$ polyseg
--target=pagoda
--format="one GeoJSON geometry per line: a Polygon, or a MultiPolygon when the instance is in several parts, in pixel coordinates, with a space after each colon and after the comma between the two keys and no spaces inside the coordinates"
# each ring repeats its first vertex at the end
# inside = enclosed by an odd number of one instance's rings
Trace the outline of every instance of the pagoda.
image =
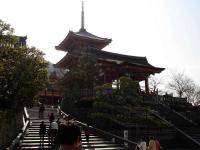
{"type": "Polygon", "coordinates": [[[142,57],[126,55],[115,53],[110,52],[102,50],[106,46],[111,43],[112,39],[102,38],[90,33],[85,29],[84,24],[84,7],[82,2],[81,23],[81,29],[77,32],[69,31],[68,35],[65,38],[59,45],[55,47],[57,51],[58,50],[64,51],[68,53],[55,65],[60,68],[67,69],[71,65],[77,62],[77,61],[83,53],[87,53],[91,55],[96,58],[97,62],[96,66],[98,67],[98,72],[97,77],[102,83],[108,83],[112,82],[116,80],[122,76],[128,76],[137,81],[145,81],[145,91],[148,95],[149,91],[149,87],[148,80],[149,76],[158,73],[162,72],[165,68],[155,67],[149,64],[146,57],[142,57]]]}

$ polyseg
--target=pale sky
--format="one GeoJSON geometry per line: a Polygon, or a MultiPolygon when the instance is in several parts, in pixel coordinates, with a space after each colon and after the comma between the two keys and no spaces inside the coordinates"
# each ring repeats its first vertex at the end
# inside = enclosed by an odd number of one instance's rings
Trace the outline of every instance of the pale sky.
{"type": "MultiPolygon", "coordinates": [[[[157,67],[162,67],[167,69],[160,76],[167,74],[167,70],[174,69],[179,71],[183,71],[199,85],[200,83],[200,62],[199,58],[200,52],[200,0],[84,0],[85,10],[85,27],[87,31],[95,35],[105,38],[111,38],[112,42],[103,50],[124,54],[136,56],[146,56],[150,64],[151,64],[157,67]]],[[[54,63],[58,62],[65,54],[65,53],[55,50],[55,46],[59,44],[63,40],[70,30],[77,32],[79,30],[81,25],[81,0],[0,0],[1,7],[0,10],[0,19],[12,25],[15,30],[15,34],[21,36],[27,35],[28,39],[27,42],[29,46],[34,46],[41,50],[46,54],[45,59],[54,63]]]]}

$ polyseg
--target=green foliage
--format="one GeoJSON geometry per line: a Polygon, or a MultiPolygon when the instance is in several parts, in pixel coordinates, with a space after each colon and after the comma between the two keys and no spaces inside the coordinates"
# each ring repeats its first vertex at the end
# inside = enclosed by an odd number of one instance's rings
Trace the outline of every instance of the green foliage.
{"type": "Polygon", "coordinates": [[[81,88],[93,88],[93,87],[95,83],[95,78],[96,72],[95,65],[96,61],[95,58],[88,54],[83,54],[80,58],[77,68],[77,70],[79,73],[81,81],[81,88]]]}
{"type": "Polygon", "coordinates": [[[10,24],[5,23],[5,22],[0,19],[0,35],[8,35],[13,34],[14,30],[15,29],[11,28],[10,24]]]}
{"type": "Polygon", "coordinates": [[[101,86],[97,86],[96,88],[97,98],[101,100],[102,101],[106,102],[110,103],[109,102],[113,105],[120,105],[127,106],[125,105],[137,106],[141,101],[141,97],[140,97],[138,92],[139,88],[139,84],[137,81],[133,81],[132,79],[125,77],[121,77],[119,80],[119,87],[114,89],[113,87],[112,89],[112,84],[108,83],[101,86]]]}
{"type": "Polygon", "coordinates": [[[121,126],[116,119],[112,117],[107,113],[103,113],[95,112],[97,113],[92,113],[89,117],[91,121],[92,119],[92,123],[99,128],[105,128],[106,130],[110,129],[114,129],[112,128],[116,129],[121,127],[121,126]]]}
{"type": "Polygon", "coordinates": [[[136,106],[140,105],[141,101],[141,98],[138,93],[139,86],[138,82],[134,81],[132,81],[132,79],[125,77],[121,77],[119,80],[119,87],[115,89],[113,87],[112,89],[112,84],[108,83],[101,86],[97,86],[96,88],[96,92],[97,98],[93,106],[95,112],[102,113],[107,113],[111,116],[110,117],[118,118],[116,116],[116,114],[118,114],[126,112],[131,112],[135,106],[136,106]]]}
{"type": "Polygon", "coordinates": [[[92,97],[90,98],[83,98],[79,100],[76,102],[76,106],[79,108],[92,108],[93,104],[95,100],[96,99],[92,97]]]}
{"type": "Polygon", "coordinates": [[[93,106],[93,112],[89,117],[93,119],[95,124],[99,123],[103,127],[107,126],[109,124],[110,126],[115,125],[122,126],[120,125],[131,124],[137,124],[142,126],[147,125],[153,127],[158,127],[167,126],[159,120],[149,114],[149,109],[145,107],[141,107],[142,101],[141,97],[140,97],[138,92],[139,88],[139,86],[138,82],[132,80],[132,79],[125,77],[121,77],[118,82],[118,88],[113,89],[111,84],[105,84],[101,86],[96,87],[97,98],[94,103],[93,106]]]}
{"type": "Polygon", "coordinates": [[[79,101],[81,99],[81,95],[80,91],[83,89],[93,89],[95,82],[95,72],[96,74],[95,64],[96,60],[90,55],[86,54],[84,54],[78,59],[77,64],[70,64],[72,65],[68,67],[69,70],[65,75],[61,82],[65,95],[65,99],[63,103],[63,109],[68,110],[73,108],[74,106],[75,108],[75,100],[76,102],[79,101]]]}
{"type": "MultiPolygon", "coordinates": [[[[0,35],[0,92],[0,110],[12,109],[14,108],[15,110],[20,109],[25,106],[29,106],[33,104],[35,97],[39,91],[44,87],[47,81],[47,63],[43,57],[43,53],[34,47],[30,48],[25,46],[16,45],[17,37],[11,34],[8,41],[8,36],[0,35]]],[[[2,26],[0,20],[0,31],[6,32],[2,26]]]]}

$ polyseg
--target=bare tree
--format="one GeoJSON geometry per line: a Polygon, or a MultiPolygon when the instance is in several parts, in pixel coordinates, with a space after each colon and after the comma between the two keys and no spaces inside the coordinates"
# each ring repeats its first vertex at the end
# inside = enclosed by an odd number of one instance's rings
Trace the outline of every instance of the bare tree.
{"type": "Polygon", "coordinates": [[[171,81],[169,81],[168,85],[169,89],[170,89],[176,92],[180,98],[185,97],[189,98],[188,99],[188,100],[192,98],[192,94],[193,95],[195,91],[195,87],[196,87],[193,80],[191,79],[183,73],[178,72],[174,73],[174,71],[171,75],[171,81]]]}
{"type": "Polygon", "coordinates": [[[149,79],[149,85],[150,87],[153,91],[154,92],[158,91],[158,87],[162,84],[162,79],[158,77],[151,75],[149,79]]]}
{"type": "Polygon", "coordinates": [[[200,87],[196,87],[196,88],[193,98],[193,102],[195,105],[199,105],[200,103],[200,87]]]}

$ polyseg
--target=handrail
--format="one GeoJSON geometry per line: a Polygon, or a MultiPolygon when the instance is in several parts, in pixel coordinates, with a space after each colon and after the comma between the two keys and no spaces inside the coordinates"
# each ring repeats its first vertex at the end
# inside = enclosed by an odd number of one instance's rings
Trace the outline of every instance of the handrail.
{"type": "MultiPolygon", "coordinates": [[[[94,131],[99,132],[97,133],[105,136],[114,138],[120,141],[124,141],[122,142],[126,143],[136,146],[138,143],[131,141],[127,139],[124,139],[124,138],[113,134],[106,131],[104,131],[100,129],[96,128],[92,126],[89,126],[85,123],[81,122],[77,120],[75,120],[73,121],[79,125],[86,127],[93,130],[94,131]]],[[[59,108],[61,107],[58,107],[58,109],[60,113],[60,115],[65,119],[66,117],[67,119],[69,115],[68,115],[59,108]]]]}
{"type": "Polygon", "coordinates": [[[5,149],[7,150],[15,150],[17,145],[18,145],[20,141],[24,136],[30,124],[30,120],[29,115],[27,112],[27,110],[25,106],[24,109],[24,114],[22,120],[23,118],[23,126],[20,133],[18,134],[16,138],[12,141],[11,145],[8,145],[10,146],[5,149]]]}
{"type": "Polygon", "coordinates": [[[24,112],[26,121],[28,118],[29,120],[29,113],[28,115],[27,110],[25,106],[24,108],[24,112]]]}
{"type": "Polygon", "coordinates": [[[164,107],[168,109],[172,112],[174,113],[185,120],[189,122],[195,126],[198,126],[198,124],[192,120],[183,115],[176,111],[167,106],[164,102],[157,97],[156,98],[156,102],[164,107]]]}
{"type": "Polygon", "coordinates": [[[137,143],[129,140],[127,139],[125,139],[121,137],[106,131],[104,131],[100,129],[96,128],[92,126],[86,126],[88,125],[79,121],[75,120],[75,122],[85,127],[89,127],[87,128],[92,129],[100,133],[101,134],[106,135],[112,137],[113,137],[122,141],[127,142],[131,144],[137,145],[137,143]]]}
{"type": "Polygon", "coordinates": [[[180,129],[174,126],[177,131],[183,135],[188,138],[194,143],[198,145],[200,148],[200,143],[196,140],[186,133],[184,132],[180,129]]]}
{"type": "Polygon", "coordinates": [[[165,104],[158,102],[158,103],[167,109],[180,117],[186,121],[190,123],[195,126],[197,126],[199,125],[195,122],[189,119],[185,116],[174,110],[166,106],[165,104]]]}
{"type": "Polygon", "coordinates": [[[200,143],[196,140],[194,139],[189,135],[180,129],[178,128],[173,124],[162,117],[158,114],[153,111],[150,111],[152,114],[156,116],[160,119],[165,122],[172,127],[177,131],[187,138],[189,139],[194,143],[199,146],[200,146],[200,143]]]}

